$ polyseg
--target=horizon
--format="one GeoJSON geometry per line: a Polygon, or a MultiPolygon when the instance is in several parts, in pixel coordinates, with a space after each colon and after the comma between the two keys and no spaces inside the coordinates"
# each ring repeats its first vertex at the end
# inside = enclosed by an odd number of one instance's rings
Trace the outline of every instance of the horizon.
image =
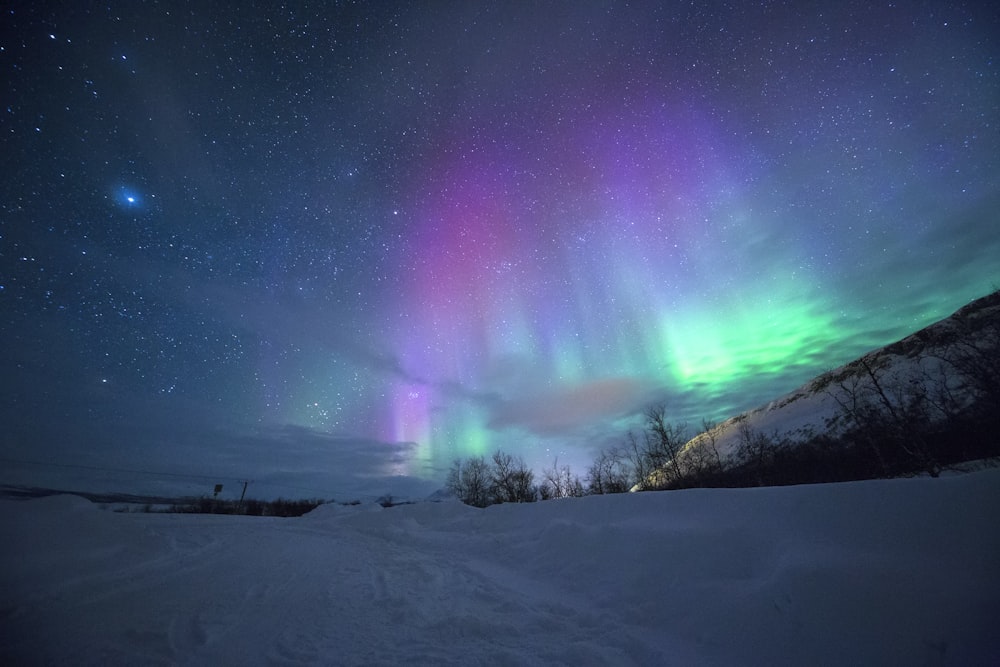
{"type": "Polygon", "coordinates": [[[17,167],[0,186],[0,421],[0,458],[8,462],[0,485],[29,480],[171,488],[254,480],[251,489],[302,490],[302,497],[424,496],[440,488],[452,460],[501,450],[522,457],[535,472],[557,460],[582,475],[598,450],[621,441],[649,404],[664,403],[676,423],[726,419],[791,392],[812,378],[927,326],[993,290],[1000,275],[1000,126],[999,17],[987,5],[890,8],[671,7],[649,2],[631,6],[559,3],[540,7],[449,4],[433,8],[400,3],[239,11],[239,4],[204,7],[12,7],[0,35],[7,112],[0,117],[0,143],[17,167]]]}

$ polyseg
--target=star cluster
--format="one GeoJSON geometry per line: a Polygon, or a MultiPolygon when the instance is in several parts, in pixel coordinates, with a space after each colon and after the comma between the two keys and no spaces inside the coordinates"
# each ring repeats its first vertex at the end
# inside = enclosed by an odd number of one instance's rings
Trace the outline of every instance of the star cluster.
{"type": "Polygon", "coordinates": [[[821,372],[937,319],[995,286],[1000,266],[1000,77],[997,70],[999,18],[986,4],[754,3],[299,3],[251,8],[229,3],[109,3],[96,7],[16,3],[5,9],[0,48],[5,103],[0,130],[9,172],[0,186],[0,292],[5,456],[98,464],[123,461],[171,470],[228,470],[331,486],[395,476],[439,481],[451,458],[505,448],[540,468],[556,456],[579,466],[625,431],[648,403],[664,400],[677,420],[721,418],[770,400],[821,372]]]}

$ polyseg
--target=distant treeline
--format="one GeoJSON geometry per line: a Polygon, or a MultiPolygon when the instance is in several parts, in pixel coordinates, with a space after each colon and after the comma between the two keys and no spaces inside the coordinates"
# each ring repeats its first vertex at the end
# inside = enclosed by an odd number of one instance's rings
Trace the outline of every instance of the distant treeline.
{"type": "Polygon", "coordinates": [[[125,506],[118,509],[119,512],[170,513],[194,513],[286,517],[299,517],[327,502],[319,499],[291,500],[280,498],[270,501],[254,499],[234,500],[226,500],[209,497],[201,497],[176,501],[163,505],[148,503],[131,507],[125,506]]]}

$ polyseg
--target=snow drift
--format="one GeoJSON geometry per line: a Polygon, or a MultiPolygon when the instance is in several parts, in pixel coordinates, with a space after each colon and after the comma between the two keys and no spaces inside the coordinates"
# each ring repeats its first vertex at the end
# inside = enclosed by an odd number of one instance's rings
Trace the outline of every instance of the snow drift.
{"type": "Polygon", "coordinates": [[[0,503],[0,527],[6,543],[0,561],[0,664],[44,664],[629,665],[1000,665],[1000,522],[1000,470],[957,476],[758,489],[709,489],[582,498],[474,509],[455,502],[423,503],[392,508],[324,506],[299,519],[199,515],[111,513],[73,496],[0,503]]]}

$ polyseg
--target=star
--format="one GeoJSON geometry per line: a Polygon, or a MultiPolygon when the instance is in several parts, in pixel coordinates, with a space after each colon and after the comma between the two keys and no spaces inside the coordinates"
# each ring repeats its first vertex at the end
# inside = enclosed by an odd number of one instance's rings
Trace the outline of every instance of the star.
{"type": "Polygon", "coordinates": [[[120,186],[117,191],[115,198],[118,205],[127,209],[132,208],[136,208],[142,205],[143,201],[143,197],[135,188],[128,186],[120,186]]]}

